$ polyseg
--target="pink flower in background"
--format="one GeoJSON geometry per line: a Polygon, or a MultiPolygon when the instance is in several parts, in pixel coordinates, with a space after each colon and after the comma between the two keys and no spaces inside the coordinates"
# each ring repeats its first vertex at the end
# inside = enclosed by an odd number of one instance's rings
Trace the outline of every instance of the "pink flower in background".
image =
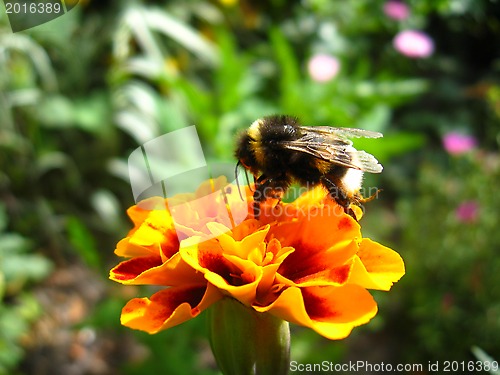
{"type": "Polygon", "coordinates": [[[459,133],[455,132],[451,132],[444,135],[443,140],[443,146],[447,152],[453,155],[457,155],[465,153],[473,149],[477,144],[476,138],[472,136],[459,133]]]}
{"type": "Polygon", "coordinates": [[[394,48],[399,52],[404,55],[408,57],[415,58],[423,58],[428,57],[433,54],[434,48],[434,44],[432,38],[426,34],[420,31],[416,30],[404,30],[397,34],[393,41],[394,48]]]}
{"type": "Polygon", "coordinates": [[[396,20],[403,20],[409,17],[409,7],[404,3],[400,1],[392,0],[390,0],[385,3],[383,7],[384,13],[389,17],[396,20]]]}
{"type": "Polygon", "coordinates": [[[456,217],[459,221],[464,222],[475,222],[478,216],[479,206],[476,201],[465,201],[458,206],[455,212],[456,217]]]}
{"type": "Polygon", "coordinates": [[[334,78],[338,73],[340,69],[340,64],[339,60],[335,57],[330,55],[324,54],[316,54],[309,60],[308,65],[308,71],[310,76],[314,81],[321,82],[326,82],[334,78]]]}

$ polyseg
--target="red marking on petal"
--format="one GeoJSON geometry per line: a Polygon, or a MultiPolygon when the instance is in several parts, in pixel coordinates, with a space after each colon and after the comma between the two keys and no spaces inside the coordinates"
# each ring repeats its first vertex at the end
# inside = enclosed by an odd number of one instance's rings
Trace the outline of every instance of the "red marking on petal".
{"type": "Polygon", "coordinates": [[[342,284],[346,282],[349,276],[351,268],[351,264],[348,264],[332,269],[330,273],[330,280],[337,283],[342,284]]]}
{"type": "Polygon", "coordinates": [[[146,308],[150,311],[147,317],[149,321],[159,322],[153,325],[161,325],[172,316],[173,312],[181,305],[187,302],[190,306],[192,311],[196,312],[196,307],[201,301],[205,293],[206,287],[192,286],[194,287],[187,287],[172,289],[167,289],[155,294],[151,298],[151,304],[146,308]]]}
{"type": "Polygon", "coordinates": [[[312,320],[320,321],[329,320],[333,318],[342,314],[341,312],[335,310],[333,306],[329,302],[326,298],[322,298],[307,291],[307,288],[303,288],[302,293],[307,313],[312,320]]]}
{"type": "Polygon", "coordinates": [[[137,299],[136,301],[135,299],[135,304],[132,308],[132,306],[125,306],[123,309],[122,313],[130,313],[137,309],[138,306],[145,306],[147,305],[147,301],[139,299],[137,299]]]}
{"type": "Polygon", "coordinates": [[[289,244],[296,250],[289,255],[283,262],[279,268],[278,272],[289,279],[295,281],[299,280],[312,274],[315,274],[326,270],[332,266],[320,261],[318,254],[318,249],[310,244],[306,244],[302,242],[297,242],[299,243],[289,244]]]}
{"type": "Polygon", "coordinates": [[[153,223],[152,221],[148,220],[144,223],[151,228],[156,231],[161,231],[161,227],[153,223]]]}
{"type": "Polygon", "coordinates": [[[208,252],[200,254],[199,259],[199,264],[203,267],[219,275],[229,282],[233,279],[231,276],[232,272],[231,268],[227,263],[226,259],[222,255],[217,253],[208,252]]]}
{"type": "Polygon", "coordinates": [[[206,289],[205,287],[194,286],[184,288],[178,292],[174,293],[163,293],[157,294],[152,296],[151,300],[157,303],[168,306],[168,305],[177,307],[179,305],[186,302],[193,306],[193,307],[199,304],[204,294],[206,289]]]}
{"type": "Polygon", "coordinates": [[[168,259],[173,256],[173,255],[179,251],[179,246],[180,242],[178,237],[176,231],[172,230],[170,230],[164,233],[164,235],[165,239],[161,242],[161,249],[163,253],[168,259]]]}
{"type": "Polygon", "coordinates": [[[117,280],[131,280],[135,278],[144,272],[152,268],[160,266],[162,263],[161,256],[146,256],[144,257],[138,257],[121,263],[112,270],[113,278],[117,280]]]}
{"type": "Polygon", "coordinates": [[[158,293],[152,296],[151,301],[156,305],[163,306],[153,313],[150,319],[161,321],[166,320],[174,311],[177,308],[183,303],[188,303],[193,308],[197,306],[201,301],[205,292],[206,288],[201,288],[197,286],[190,288],[188,287],[173,293],[158,293]]]}
{"type": "Polygon", "coordinates": [[[347,217],[343,217],[339,222],[337,228],[338,226],[338,230],[350,230],[352,227],[353,226],[352,219],[351,219],[347,217]]]}

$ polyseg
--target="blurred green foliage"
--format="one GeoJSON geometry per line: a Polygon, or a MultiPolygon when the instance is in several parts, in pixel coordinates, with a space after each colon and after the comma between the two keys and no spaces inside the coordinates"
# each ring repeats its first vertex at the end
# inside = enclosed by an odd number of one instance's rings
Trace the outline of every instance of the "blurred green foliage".
{"type": "MultiPolygon", "coordinates": [[[[293,358],[302,362],[365,360],[390,362],[469,359],[473,344],[500,360],[499,238],[496,232],[500,203],[495,190],[499,180],[500,106],[500,2],[485,0],[407,0],[411,17],[398,22],[383,13],[383,1],[362,0],[351,2],[317,0],[256,2],[244,1],[87,1],[83,1],[65,16],[35,28],[13,35],[4,11],[0,17],[0,373],[23,373],[27,361],[36,361],[26,338],[36,337],[32,324],[42,313],[33,290],[48,285],[41,279],[73,263],[95,271],[94,277],[107,288],[85,323],[100,335],[111,334],[117,347],[124,331],[119,325],[120,309],[128,298],[144,294],[141,289],[115,288],[106,279],[108,269],[118,261],[111,250],[130,228],[123,212],[134,202],[128,180],[127,157],[137,146],[164,133],[196,123],[208,159],[232,161],[234,134],[265,114],[283,113],[296,115],[306,124],[356,127],[384,132],[384,139],[373,141],[356,140],[356,145],[375,155],[386,166],[382,176],[367,176],[365,184],[384,188],[379,201],[371,203],[363,220],[364,233],[383,243],[384,239],[405,258],[408,273],[390,294],[375,294],[381,309],[376,319],[344,341],[332,343],[298,327],[293,335],[293,358]],[[391,43],[397,32],[406,29],[425,30],[435,41],[435,53],[427,59],[411,59],[398,53],[391,43]],[[331,54],[340,62],[340,73],[328,82],[316,82],[308,72],[308,59],[319,53],[331,54]],[[476,152],[451,158],[442,147],[441,138],[452,130],[475,136],[479,144],[476,152]],[[478,218],[471,222],[459,221],[454,211],[463,200],[478,203],[478,218]]],[[[156,336],[134,335],[134,340],[147,348],[145,355],[118,357],[104,373],[217,373],[204,346],[204,320],[200,318],[156,336]]]]}
{"type": "Polygon", "coordinates": [[[29,284],[34,281],[38,281],[48,275],[52,267],[51,262],[45,257],[33,251],[33,244],[26,238],[19,234],[6,232],[8,220],[4,204],[0,206],[0,301],[10,301],[6,304],[0,302],[0,374],[8,374],[10,369],[14,367],[22,357],[23,350],[19,342],[21,338],[29,332],[29,326],[41,313],[37,300],[30,294],[29,284]]]}
{"type": "MultiPolygon", "coordinates": [[[[482,349],[497,356],[500,327],[500,286],[498,279],[500,268],[500,260],[497,254],[500,247],[500,234],[497,230],[500,201],[496,184],[500,179],[500,160],[496,154],[477,152],[472,154],[451,158],[436,166],[436,159],[431,157],[422,162],[417,184],[417,195],[400,201],[400,213],[403,239],[402,244],[406,254],[407,275],[402,282],[405,291],[401,301],[408,313],[407,317],[415,327],[407,343],[418,342],[422,352],[416,353],[409,347],[402,349],[402,355],[406,354],[412,360],[424,356],[441,360],[458,360],[471,357],[470,348],[475,345],[480,345],[482,349]],[[470,207],[464,211],[464,204],[470,207]]],[[[409,321],[399,322],[406,325],[409,321]]]]}

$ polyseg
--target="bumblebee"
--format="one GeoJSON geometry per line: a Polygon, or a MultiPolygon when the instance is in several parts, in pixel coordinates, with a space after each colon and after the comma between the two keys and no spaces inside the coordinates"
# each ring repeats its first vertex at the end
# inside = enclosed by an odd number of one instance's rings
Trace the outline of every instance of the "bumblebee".
{"type": "Polygon", "coordinates": [[[374,156],[364,151],[357,151],[348,138],[362,137],[369,138],[379,138],[383,136],[381,133],[359,129],[330,127],[326,126],[302,126],[297,118],[284,115],[275,115],[256,120],[238,137],[235,155],[238,160],[237,168],[241,165],[253,175],[255,180],[254,201],[254,217],[259,218],[260,204],[268,198],[276,198],[280,200],[293,182],[308,187],[323,185],[330,195],[345,211],[356,219],[354,213],[349,207],[351,203],[358,204],[370,200],[373,196],[366,199],[360,194],[363,172],[380,173],[383,168],[374,156]]]}

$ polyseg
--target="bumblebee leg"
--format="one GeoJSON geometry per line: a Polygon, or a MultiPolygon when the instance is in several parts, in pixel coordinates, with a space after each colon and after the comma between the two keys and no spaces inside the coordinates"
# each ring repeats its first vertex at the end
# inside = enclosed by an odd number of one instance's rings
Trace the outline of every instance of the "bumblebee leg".
{"type": "Polygon", "coordinates": [[[378,198],[378,194],[383,190],[381,189],[377,189],[377,191],[373,194],[370,196],[366,198],[361,197],[359,200],[359,202],[364,203],[369,202],[377,198],[378,198]]]}
{"type": "Polygon", "coordinates": [[[253,209],[254,219],[258,219],[260,215],[260,203],[265,199],[263,195],[264,194],[263,192],[265,188],[265,183],[261,184],[256,184],[255,186],[255,190],[253,196],[253,209]]]}
{"type": "Polygon", "coordinates": [[[256,178],[255,177],[257,176],[254,176],[255,183],[258,185],[264,183],[267,179],[268,181],[268,177],[265,175],[261,175],[260,177],[256,178]]]}
{"type": "Polygon", "coordinates": [[[261,175],[260,177],[256,179],[254,175],[255,184],[255,188],[253,196],[254,201],[253,202],[253,209],[254,219],[258,219],[260,215],[260,203],[266,199],[265,195],[264,197],[264,192],[265,192],[268,179],[266,175],[261,175]]]}
{"type": "Polygon", "coordinates": [[[342,187],[340,183],[337,184],[327,177],[324,177],[320,180],[329,193],[329,196],[338,204],[343,208],[344,212],[351,216],[357,221],[356,216],[354,212],[350,207],[350,200],[342,187]]]}
{"type": "Polygon", "coordinates": [[[260,204],[269,198],[278,199],[280,203],[285,190],[289,187],[289,182],[284,178],[268,178],[261,176],[257,181],[257,183],[253,198],[254,198],[253,206],[254,218],[258,219],[260,215],[260,204]]]}
{"type": "Polygon", "coordinates": [[[275,211],[279,205],[280,205],[282,201],[282,197],[281,196],[277,198],[278,200],[278,201],[274,207],[275,211]]]}

